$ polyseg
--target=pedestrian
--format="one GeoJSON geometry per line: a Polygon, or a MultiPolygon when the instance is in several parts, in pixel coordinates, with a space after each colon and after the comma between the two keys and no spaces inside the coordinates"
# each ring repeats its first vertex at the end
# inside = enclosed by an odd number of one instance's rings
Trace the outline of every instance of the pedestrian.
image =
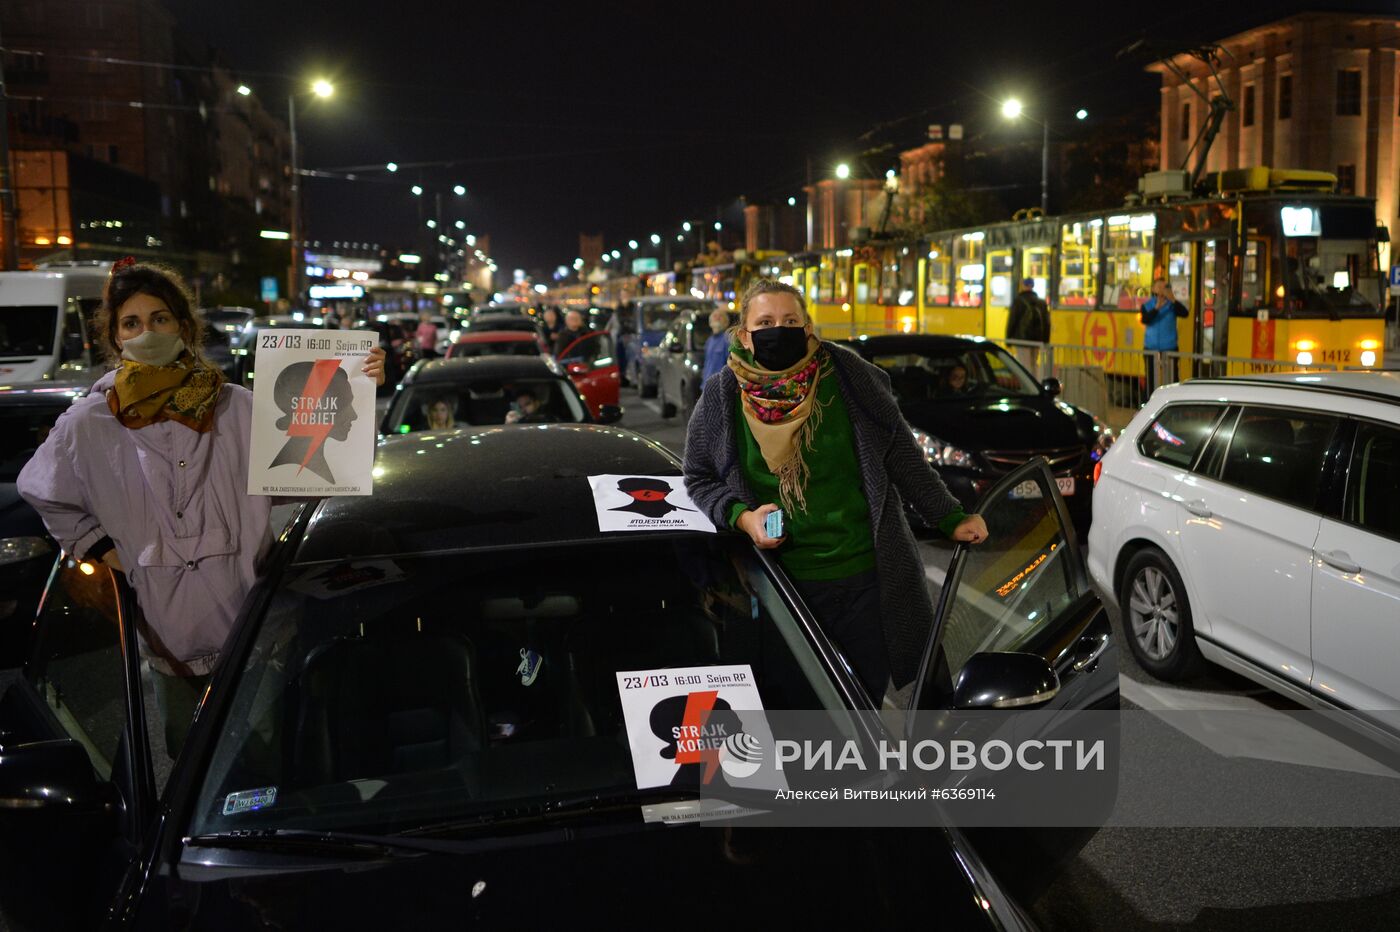
{"type": "MultiPolygon", "coordinates": [[[[99,378],[88,395],[75,402],[61,417],[18,477],[17,487],[67,553],[88,562],[101,561],[127,577],[142,610],[137,629],[151,670],[168,753],[175,758],[236,616],[261,569],[260,562],[272,540],[269,519],[272,499],[247,494],[253,393],[229,382],[200,355],[202,323],[193,313],[189,289],[173,270],[128,259],[114,264],[94,326],[95,338],[116,368],[99,378]]],[[[382,382],[384,350],[375,348],[363,371],[382,382]]]]}
{"type": "Polygon", "coordinates": [[[427,429],[435,431],[449,430],[465,426],[455,419],[455,399],[448,397],[440,397],[433,400],[427,409],[426,414],[427,429]]]}
{"type": "Polygon", "coordinates": [[[1012,347],[1018,357],[1023,357],[1022,350],[1026,350],[1024,357],[1028,357],[1032,371],[1038,371],[1040,351],[1050,339],[1050,318],[1046,302],[1035,292],[1035,279],[1027,277],[1022,280],[1021,289],[1015,298],[1009,311],[1006,334],[1007,339],[1039,344],[1034,347],[1012,347]]]}
{"type": "Polygon", "coordinates": [[[438,329],[427,312],[421,312],[419,318],[419,323],[415,332],[415,339],[420,358],[427,359],[435,359],[438,355],[436,348],[438,337],[438,329]]]}
{"type": "Polygon", "coordinates": [[[709,316],[709,323],[711,334],[706,341],[701,388],[712,376],[725,368],[729,353],[731,338],[728,332],[729,328],[728,314],[725,310],[716,308],[709,316]]]}
{"type": "Polygon", "coordinates": [[[563,322],[561,321],[558,309],[552,306],[546,306],[541,313],[541,318],[544,325],[544,330],[546,339],[552,341],[557,334],[563,327],[563,322]]]}
{"type": "Polygon", "coordinates": [[[1177,318],[1186,318],[1190,313],[1184,304],[1177,300],[1169,283],[1165,278],[1159,277],[1152,282],[1152,294],[1140,309],[1140,320],[1144,327],[1143,348],[1145,352],[1146,394],[1143,400],[1151,396],[1158,384],[1157,353],[1178,352],[1177,318]]]}
{"type": "Polygon", "coordinates": [[[905,500],[932,525],[954,540],[976,543],[987,540],[987,526],[979,515],[966,515],[916,444],[892,394],[888,375],[843,347],[816,339],[801,291],[770,279],[757,279],[744,294],[726,368],[707,382],[688,428],[684,468],[686,487],[694,501],[717,525],[742,529],[760,549],[773,549],[829,637],[838,644],[878,707],[890,679],[900,689],[915,678],[933,613],[922,563],[902,508],[905,500]],[[783,536],[772,539],[764,529],[769,513],[783,511],[783,536]]]}
{"type": "Polygon", "coordinates": [[[576,310],[569,310],[565,316],[565,328],[557,333],[553,339],[553,355],[558,357],[574,342],[586,333],[583,314],[576,310]]]}

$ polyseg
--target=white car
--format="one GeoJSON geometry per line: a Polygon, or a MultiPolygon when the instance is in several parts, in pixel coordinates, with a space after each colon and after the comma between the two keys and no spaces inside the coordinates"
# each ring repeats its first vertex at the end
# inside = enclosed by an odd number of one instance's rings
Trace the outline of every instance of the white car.
{"type": "Polygon", "coordinates": [[[1396,712],[1400,707],[1400,372],[1335,372],[1192,381],[1158,390],[1105,456],[1094,494],[1088,565],[1095,582],[1120,603],[1126,640],[1142,667],[1164,680],[1183,678],[1203,657],[1314,708],[1357,710],[1359,723],[1394,744],[1396,712]]]}

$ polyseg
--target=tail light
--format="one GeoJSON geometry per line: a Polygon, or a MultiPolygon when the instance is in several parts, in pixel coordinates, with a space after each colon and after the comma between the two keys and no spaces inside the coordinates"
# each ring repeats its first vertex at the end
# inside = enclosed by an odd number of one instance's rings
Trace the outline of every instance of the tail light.
{"type": "Polygon", "coordinates": [[[1093,482],[1096,486],[1099,481],[1103,466],[1102,460],[1095,463],[1093,471],[1093,482]]]}

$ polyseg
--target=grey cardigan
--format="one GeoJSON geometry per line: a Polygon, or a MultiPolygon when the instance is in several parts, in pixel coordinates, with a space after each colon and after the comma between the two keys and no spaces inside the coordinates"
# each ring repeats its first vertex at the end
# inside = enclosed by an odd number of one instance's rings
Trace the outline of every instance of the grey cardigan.
{"type": "MultiPolygon", "coordinates": [[[[884,632],[895,688],[901,688],[915,678],[932,619],[932,605],[916,543],[901,506],[905,500],[933,526],[961,507],[916,444],[892,394],[888,374],[846,348],[824,341],[846,402],[857,448],[862,488],[871,513],[884,632]]],[[[685,484],[692,499],[717,526],[726,527],[732,505],[739,501],[752,508],[761,505],[743,475],[735,431],[739,388],[733,373],[726,368],[709,379],[689,422],[684,463],[685,484]]]]}

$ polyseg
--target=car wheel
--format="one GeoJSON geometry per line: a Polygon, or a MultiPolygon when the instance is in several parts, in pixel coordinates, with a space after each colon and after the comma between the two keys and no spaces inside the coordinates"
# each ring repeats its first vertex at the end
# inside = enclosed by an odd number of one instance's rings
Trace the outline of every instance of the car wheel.
{"type": "Polygon", "coordinates": [[[661,416],[665,419],[675,418],[676,413],[676,405],[669,401],[664,387],[664,383],[658,380],[657,390],[657,395],[661,412],[661,416]]]}
{"type": "Polygon", "coordinates": [[[638,379],[639,393],[642,398],[654,398],[658,396],[659,390],[659,383],[654,381],[649,383],[639,374],[638,379]]]}
{"type": "Polygon", "coordinates": [[[1124,573],[1119,594],[1124,633],[1134,657],[1143,668],[1158,678],[1170,681],[1184,679],[1197,670],[1201,658],[1196,644],[1190,606],[1183,581],[1170,560],[1157,549],[1146,549],[1133,556],[1124,573]]]}

